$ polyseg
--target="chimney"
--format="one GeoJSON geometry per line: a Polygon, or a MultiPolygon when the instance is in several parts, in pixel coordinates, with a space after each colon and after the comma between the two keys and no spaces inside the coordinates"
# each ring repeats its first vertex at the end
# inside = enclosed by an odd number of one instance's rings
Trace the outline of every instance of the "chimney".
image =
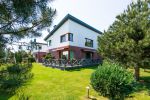
{"type": "Polygon", "coordinates": [[[36,39],[34,39],[35,44],[36,43],[36,39]]]}

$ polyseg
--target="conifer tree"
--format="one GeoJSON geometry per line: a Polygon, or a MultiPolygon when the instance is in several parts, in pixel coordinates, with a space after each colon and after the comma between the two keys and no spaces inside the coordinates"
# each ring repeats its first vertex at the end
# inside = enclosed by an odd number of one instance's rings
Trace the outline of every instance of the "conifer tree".
{"type": "Polygon", "coordinates": [[[100,37],[98,39],[99,49],[98,47],[98,52],[105,58],[113,59],[114,60],[120,62],[128,67],[133,66],[135,70],[135,79],[138,80],[139,80],[140,69],[138,68],[143,67],[150,67],[150,0],[144,0],[146,1],[140,0],[139,0],[135,3],[131,3],[125,11],[121,14],[117,16],[115,22],[110,26],[108,30],[104,32],[104,34],[100,37]]]}
{"type": "Polygon", "coordinates": [[[46,28],[50,26],[51,25],[56,12],[56,10],[52,9],[50,6],[51,1],[54,1],[52,0],[0,0],[0,46],[1,48],[3,43],[4,45],[6,41],[7,42],[10,36],[14,38],[21,39],[19,38],[23,38],[26,36],[39,36],[41,35],[41,31],[46,28]]]}

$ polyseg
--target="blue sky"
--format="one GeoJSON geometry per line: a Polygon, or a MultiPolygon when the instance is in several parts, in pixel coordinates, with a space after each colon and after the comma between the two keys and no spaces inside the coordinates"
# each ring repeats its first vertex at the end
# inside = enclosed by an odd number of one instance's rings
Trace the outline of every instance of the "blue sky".
{"type": "Polygon", "coordinates": [[[130,4],[132,0],[56,0],[52,3],[52,7],[57,9],[57,14],[56,18],[54,22],[56,24],[68,13],[69,13],[85,22],[102,31],[105,29],[107,29],[110,24],[112,24],[115,19],[115,16],[121,13],[125,9],[126,9],[128,4],[130,4]]]}
{"type": "MultiPolygon", "coordinates": [[[[57,10],[57,14],[53,22],[53,24],[54,25],[50,26],[52,31],[53,26],[58,24],[62,19],[63,17],[69,13],[70,14],[78,18],[88,24],[92,26],[101,31],[105,30],[114,22],[116,15],[120,14],[121,13],[126,9],[128,4],[129,4],[134,0],[54,0],[51,4],[50,6],[53,8],[55,8],[57,10]]],[[[39,42],[44,42],[44,38],[48,33],[44,31],[42,36],[36,40],[39,42]]]]}

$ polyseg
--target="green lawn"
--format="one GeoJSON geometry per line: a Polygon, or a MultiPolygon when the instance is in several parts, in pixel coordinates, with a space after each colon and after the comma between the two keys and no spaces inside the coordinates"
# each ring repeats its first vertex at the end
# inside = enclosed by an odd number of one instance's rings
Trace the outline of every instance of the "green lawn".
{"type": "Polygon", "coordinates": [[[140,81],[136,88],[136,92],[135,92],[132,94],[130,95],[135,99],[126,99],[129,100],[150,100],[150,69],[147,69],[145,72],[144,69],[140,69],[140,81]]]}
{"type": "MultiPolygon", "coordinates": [[[[88,86],[90,81],[90,77],[91,73],[96,69],[92,68],[83,69],[68,71],[62,71],[58,69],[54,69],[49,67],[45,67],[40,64],[35,63],[34,65],[33,63],[33,68],[32,72],[34,73],[34,77],[31,81],[27,83],[27,85],[22,87],[25,94],[31,96],[31,100],[78,100],[82,99],[82,100],[86,98],[86,86],[88,86]]],[[[102,97],[98,97],[98,94],[92,89],[90,94],[94,97],[101,99],[105,99],[102,97]]],[[[0,96],[0,100],[3,99],[9,99],[7,98],[14,100],[16,96],[8,97],[0,96]]]]}
{"type": "MultiPolygon", "coordinates": [[[[92,72],[96,69],[96,67],[82,68],[82,69],[67,71],[62,71],[58,69],[48,68],[50,67],[45,67],[40,64],[34,63],[32,72],[34,73],[34,78],[30,81],[20,88],[20,90],[24,92],[26,96],[27,95],[31,97],[29,98],[32,100],[87,100],[86,97],[86,86],[90,85],[90,76],[92,72]]],[[[134,93],[130,96],[133,96],[133,98],[129,98],[128,100],[150,100],[150,95],[149,97],[147,91],[150,90],[150,89],[147,84],[143,83],[143,86],[139,85],[138,90],[137,88],[137,93],[134,93]]],[[[8,95],[0,94],[0,100],[5,100],[9,99],[12,100],[16,100],[16,95],[12,96],[13,95],[8,95]]],[[[90,96],[97,98],[99,100],[107,100],[107,99],[103,97],[98,95],[93,89],[90,89],[90,96]]],[[[143,78],[147,78],[150,79],[150,72],[143,72],[143,70],[141,70],[141,74],[143,75],[143,78]]]]}

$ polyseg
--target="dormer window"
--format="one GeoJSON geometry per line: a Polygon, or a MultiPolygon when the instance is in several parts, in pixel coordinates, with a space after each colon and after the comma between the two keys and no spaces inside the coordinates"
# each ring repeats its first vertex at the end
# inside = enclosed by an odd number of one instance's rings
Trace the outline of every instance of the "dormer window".
{"type": "Polygon", "coordinates": [[[68,41],[72,41],[73,43],[73,34],[72,33],[68,33],[68,41]]]}
{"type": "Polygon", "coordinates": [[[63,34],[60,38],[60,42],[63,43],[61,42],[66,42],[66,33],[64,36],[63,34]]]}

